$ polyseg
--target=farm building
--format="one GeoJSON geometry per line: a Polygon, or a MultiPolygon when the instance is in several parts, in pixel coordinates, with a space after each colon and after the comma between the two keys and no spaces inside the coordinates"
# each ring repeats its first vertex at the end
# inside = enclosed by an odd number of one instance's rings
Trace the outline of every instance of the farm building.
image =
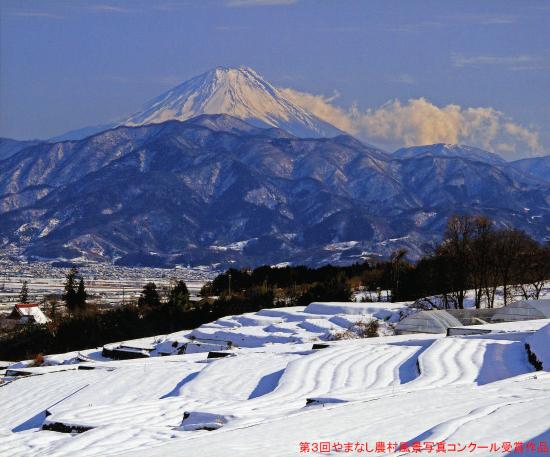
{"type": "MultiPolygon", "coordinates": [[[[396,334],[423,333],[448,333],[447,329],[466,326],[477,326],[486,324],[543,319],[550,319],[550,300],[522,300],[501,308],[431,310],[423,311],[410,315],[398,323],[395,329],[396,334]]],[[[474,331],[469,328],[464,331],[453,330],[452,334],[466,334],[474,331]]]]}
{"type": "Polygon", "coordinates": [[[534,332],[550,324],[550,319],[535,319],[533,320],[525,320],[518,324],[518,321],[512,322],[504,322],[476,325],[465,325],[461,327],[453,327],[448,329],[447,336],[479,335],[483,334],[496,333],[523,332],[534,332]]]}
{"type": "Polygon", "coordinates": [[[497,310],[490,322],[507,322],[550,318],[550,299],[545,299],[543,300],[524,300],[512,303],[505,307],[497,309],[497,310]]]}
{"type": "Polygon", "coordinates": [[[142,358],[149,358],[155,346],[148,344],[141,344],[138,342],[133,343],[125,343],[121,344],[117,343],[107,344],[102,347],[102,356],[116,360],[120,360],[142,358]]]}
{"type": "Polygon", "coordinates": [[[15,305],[10,314],[6,318],[6,319],[14,321],[19,324],[46,324],[51,320],[43,313],[38,304],[28,304],[19,304],[15,305]]]}
{"type": "Polygon", "coordinates": [[[407,317],[398,323],[395,329],[396,334],[425,333],[446,333],[447,329],[451,327],[462,326],[463,324],[454,316],[446,310],[431,310],[427,311],[421,311],[407,317]]]}

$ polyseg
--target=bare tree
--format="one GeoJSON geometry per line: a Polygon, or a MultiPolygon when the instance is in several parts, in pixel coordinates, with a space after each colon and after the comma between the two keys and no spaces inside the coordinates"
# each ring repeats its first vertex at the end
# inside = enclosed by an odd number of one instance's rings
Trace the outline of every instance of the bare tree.
{"type": "Polygon", "coordinates": [[[550,248],[546,248],[534,243],[525,247],[519,268],[518,275],[518,280],[519,284],[516,285],[515,289],[520,292],[524,299],[539,299],[540,295],[545,283],[550,277],[550,248]]]}
{"type": "Polygon", "coordinates": [[[449,285],[452,292],[456,299],[458,308],[464,308],[464,299],[469,286],[470,272],[470,264],[472,256],[472,251],[471,240],[474,233],[474,218],[471,216],[452,216],[448,222],[444,240],[437,250],[437,254],[443,257],[453,273],[449,276],[451,281],[449,285]]]}
{"type": "Polygon", "coordinates": [[[494,243],[493,230],[492,232],[493,223],[487,216],[476,216],[473,221],[473,237],[471,249],[470,277],[472,285],[474,289],[475,303],[475,308],[480,308],[484,290],[486,290],[490,281],[490,267],[492,254],[494,243]]]}
{"type": "Polygon", "coordinates": [[[506,229],[497,232],[495,242],[495,266],[498,273],[498,280],[503,289],[504,307],[510,302],[511,288],[515,279],[521,281],[521,277],[518,278],[517,271],[522,268],[521,260],[527,257],[527,253],[532,249],[536,242],[529,237],[522,231],[514,229],[506,229]]]}

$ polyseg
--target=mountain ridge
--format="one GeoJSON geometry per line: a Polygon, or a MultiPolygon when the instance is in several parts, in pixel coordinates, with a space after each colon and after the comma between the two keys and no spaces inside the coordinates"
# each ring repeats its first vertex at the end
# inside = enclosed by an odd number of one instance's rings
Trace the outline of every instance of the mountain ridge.
{"type": "Polygon", "coordinates": [[[548,182],[550,182],[550,156],[543,156],[539,157],[533,157],[521,159],[514,161],[510,163],[511,166],[517,169],[531,174],[535,176],[548,182]]]}
{"type": "Polygon", "coordinates": [[[466,145],[458,144],[436,143],[434,144],[408,147],[396,150],[393,154],[396,157],[404,158],[417,157],[425,155],[431,155],[443,157],[462,157],[489,163],[502,165],[506,162],[500,155],[477,148],[466,145]]]}
{"type": "Polygon", "coordinates": [[[203,115],[183,122],[176,121],[132,127],[123,126],[77,141],[35,145],[0,163],[0,239],[5,250],[16,250],[28,257],[80,258],[131,263],[153,258],[157,262],[196,264],[240,262],[249,265],[287,261],[299,263],[347,263],[378,255],[387,255],[397,247],[409,248],[412,258],[430,249],[442,233],[447,217],[456,212],[488,213],[500,224],[516,225],[542,240],[550,223],[550,186],[507,166],[472,160],[467,157],[423,155],[401,158],[367,146],[350,136],[301,139],[276,128],[261,129],[229,115],[203,115]]]}

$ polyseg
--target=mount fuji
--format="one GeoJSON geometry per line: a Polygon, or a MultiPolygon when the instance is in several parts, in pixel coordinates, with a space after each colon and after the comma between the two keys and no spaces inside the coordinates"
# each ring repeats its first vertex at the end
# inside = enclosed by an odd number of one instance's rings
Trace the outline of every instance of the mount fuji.
{"type": "Polygon", "coordinates": [[[227,114],[245,121],[254,126],[262,128],[280,128],[297,137],[306,138],[334,137],[345,133],[329,123],[319,118],[284,95],[283,91],[271,84],[251,68],[242,67],[217,67],[182,83],[146,103],[140,111],[111,123],[77,129],[49,139],[54,142],[70,140],[79,140],[103,131],[120,126],[137,126],[160,123],[171,120],[182,121],[205,114],[227,114]]]}
{"type": "Polygon", "coordinates": [[[344,132],[315,116],[286,98],[280,90],[268,82],[252,69],[245,67],[234,68],[218,67],[205,73],[195,77],[162,94],[148,103],[143,109],[122,121],[119,125],[134,126],[164,122],[168,120],[176,120],[183,121],[204,114],[227,114],[241,119],[258,127],[278,127],[298,137],[334,137],[344,132]]]}

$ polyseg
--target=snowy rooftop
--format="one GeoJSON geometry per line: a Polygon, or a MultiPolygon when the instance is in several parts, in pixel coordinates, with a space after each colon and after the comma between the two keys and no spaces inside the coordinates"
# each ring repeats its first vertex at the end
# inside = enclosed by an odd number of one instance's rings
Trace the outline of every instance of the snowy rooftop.
{"type": "Polygon", "coordinates": [[[522,300],[511,303],[507,306],[500,308],[493,317],[494,321],[503,320],[516,320],[535,319],[550,318],[550,299],[542,299],[538,300],[522,300]]]}
{"type": "Polygon", "coordinates": [[[35,322],[39,324],[43,324],[47,323],[51,320],[43,313],[38,304],[17,304],[14,308],[18,315],[24,318],[31,318],[35,322]]]}

